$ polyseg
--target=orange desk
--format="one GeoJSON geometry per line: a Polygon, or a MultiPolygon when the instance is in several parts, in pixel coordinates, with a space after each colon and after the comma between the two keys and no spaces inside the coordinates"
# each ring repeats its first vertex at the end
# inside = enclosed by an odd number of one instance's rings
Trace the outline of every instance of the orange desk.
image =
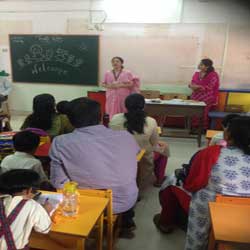
{"type": "Polygon", "coordinates": [[[212,231],[210,237],[209,245],[208,250],[214,250],[217,243],[223,242],[234,243],[240,243],[249,244],[249,250],[250,248],[250,228],[249,224],[250,220],[250,205],[242,205],[228,204],[222,203],[210,202],[209,204],[211,219],[212,227],[212,231]]]}
{"type": "Polygon", "coordinates": [[[223,131],[217,130],[207,130],[206,135],[206,139],[212,140],[210,139],[214,138],[212,137],[219,133],[223,131]]]}
{"type": "Polygon", "coordinates": [[[213,137],[214,136],[219,133],[223,131],[215,130],[207,130],[206,132],[207,146],[209,146],[210,142],[213,137]]]}
{"type": "MultiPolygon", "coordinates": [[[[101,228],[99,235],[102,239],[103,229],[102,227],[103,223],[103,214],[106,207],[108,203],[108,199],[104,198],[96,197],[85,196],[81,195],[79,198],[80,203],[79,212],[76,218],[72,218],[62,217],[57,222],[52,224],[51,230],[48,235],[44,235],[37,233],[33,233],[31,237],[29,246],[36,249],[57,250],[64,250],[68,249],[75,250],[83,250],[84,248],[86,237],[87,239],[97,222],[101,228]]],[[[102,248],[102,243],[98,247],[99,250],[103,249],[102,248]]]]}

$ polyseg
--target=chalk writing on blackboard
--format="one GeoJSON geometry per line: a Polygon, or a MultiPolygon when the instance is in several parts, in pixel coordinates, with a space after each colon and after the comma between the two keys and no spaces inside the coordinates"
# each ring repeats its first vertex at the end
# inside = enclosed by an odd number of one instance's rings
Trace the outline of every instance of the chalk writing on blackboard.
{"type": "Polygon", "coordinates": [[[47,73],[52,72],[57,74],[61,76],[63,75],[67,75],[68,73],[68,71],[60,68],[61,67],[55,66],[46,65],[45,63],[41,63],[43,64],[34,64],[31,71],[32,75],[38,75],[40,73],[47,73]]]}
{"type": "Polygon", "coordinates": [[[10,35],[10,48],[13,77],[13,82],[36,83],[58,83],[71,84],[96,85],[98,81],[99,43],[99,37],[95,35],[53,35],[49,34],[17,35],[10,35]]]}
{"type": "Polygon", "coordinates": [[[22,44],[24,44],[24,42],[23,37],[15,37],[11,40],[15,43],[22,44]]]}
{"type": "Polygon", "coordinates": [[[76,68],[78,68],[84,65],[84,60],[70,53],[67,49],[57,48],[54,50],[50,48],[44,48],[41,46],[36,44],[31,46],[29,50],[30,52],[29,54],[25,54],[22,58],[17,58],[17,62],[20,68],[21,69],[31,64],[42,62],[58,62],[69,65],[70,66],[76,68]]]}
{"type": "Polygon", "coordinates": [[[88,50],[86,44],[82,43],[81,44],[79,48],[80,51],[87,51],[88,50]]]}

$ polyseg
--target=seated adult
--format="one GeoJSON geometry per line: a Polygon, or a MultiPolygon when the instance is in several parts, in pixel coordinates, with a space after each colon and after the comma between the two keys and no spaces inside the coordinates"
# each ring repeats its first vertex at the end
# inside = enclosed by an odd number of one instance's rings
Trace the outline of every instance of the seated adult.
{"type": "Polygon", "coordinates": [[[132,94],[127,97],[125,101],[125,106],[128,112],[114,115],[109,125],[111,129],[118,130],[126,130],[132,134],[133,134],[136,140],[140,147],[146,150],[145,154],[142,159],[140,163],[142,167],[141,176],[139,187],[151,176],[153,171],[155,172],[156,178],[155,186],[161,186],[165,176],[165,172],[167,161],[167,156],[169,155],[167,143],[159,141],[158,130],[157,123],[155,119],[147,116],[144,110],[145,100],[143,96],[139,94],[132,94]]]}
{"type": "Polygon", "coordinates": [[[47,132],[51,138],[59,135],[72,132],[74,128],[73,128],[68,119],[66,115],[57,114],[55,108],[55,99],[52,95],[48,94],[40,94],[42,95],[37,95],[33,100],[33,113],[26,118],[22,126],[21,125],[21,129],[32,128],[38,128],[43,130],[47,132]]]}
{"type": "Polygon", "coordinates": [[[71,133],[59,136],[54,139],[50,152],[51,162],[51,182],[58,188],[62,188],[65,182],[71,180],[75,181],[79,184],[79,188],[86,189],[113,189],[113,208],[115,214],[123,213],[123,227],[130,231],[136,227],[132,219],[134,215],[133,208],[136,202],[138,194],[138,190],[136,182],[137,164],[136,156],[140,149],[133,137],[126,131],[113,131],[100,124],[101,115],[99,103],[87,98],[78,98],[68,103],[68,112],[69,120],[76,129],[71,133]]]}
{"type": "Polygon", "coordinates": [[[250,196],[250,117],[240,117],[232,120],[225,132],[225,138],[227,142],[227,147],[222,147],[217,145],[209,147],[198,152],[193,158],[191,162],[191,166],[188,174],[182,186],[177,187],[174,178],[165,181],[166,186],[160,193],[160,197],[162,208],[161,214],[154,217],[154,222],[161,231],[167,233],[171,232],[175,226],[178,215],[179,208],[183,208],[187,212],[189,207],[188,227],[186,239],[185,250],[203,250],[207,248],[210,226],[210,222],[208,202],[215,200],[216,194],[235,196],[250,196]],[[188,203],[191,198],[190,208],[188,203]]]}

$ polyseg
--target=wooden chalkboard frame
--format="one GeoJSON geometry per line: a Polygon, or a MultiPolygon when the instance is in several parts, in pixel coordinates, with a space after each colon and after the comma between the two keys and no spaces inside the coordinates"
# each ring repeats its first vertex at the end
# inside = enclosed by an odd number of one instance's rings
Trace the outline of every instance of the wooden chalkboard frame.
{"type": "Polygon", "coordinates": [[[14,34],[10,34],[8,35],[9,43],[9,55],[11,67],[11,71],[10,73],[12,82],[15,83],[35,84],[44,84],[63,85],[70,86],[69,84],[65,83],[59,83],[41,82],[38,83],[34,82],[28,82],[14,81],[13,76],[12,60],[10,38],[10,36],[14,35],[27,36],[33,36],[31,35],[38,36],[79,36],[96,36],[98,40],[98,70],[97,74],[98,83],[97,81],[96,85],[85,85],[77,83],[73,83],[70,85],[73,85],[85,87],[97,87],[101,84],[99,84],[100,80],[100,35],[96,34],[55,34],[26,34],[16,33],[14,34]]]}

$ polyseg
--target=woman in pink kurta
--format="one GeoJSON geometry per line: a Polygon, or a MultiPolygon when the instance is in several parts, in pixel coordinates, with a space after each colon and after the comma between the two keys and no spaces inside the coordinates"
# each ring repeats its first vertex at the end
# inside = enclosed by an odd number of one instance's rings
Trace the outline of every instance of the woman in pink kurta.
{"type": "MultiPolygon", "coordinates": [[[[191,84],[189,84],[189,88],[191,88],[193,92],[191,96],[191,100],[201,101],[205,102],[207,106],[206,107],[204,113],[204,129],[207,129],[209,121],[208,116],[209,111],[218,104],[219,88],[219,77],[217,73],[216,73],[214,69],[212,60],[208,59],[202,59],[199,65],[199,72],[195,72],[193,76],[191,84]]],[[[192,126],[194,127],[198,127],[199,120],[195,117],[192,122],[192,126]]]]}
{"type": "Polygon", "coordinates": [[[125,102],[126,97],[133,93],[138,93],[140,85],[139,79],[130,72],[124,69],[123,65],[124,61],[121,57],[114,57],[111,62],[112,62],[113,70],[106,72],[102,86],[106,88],[106,113],[109,114],[110,120],[114,114],[121,113],[126,113],[125,102]]]}

